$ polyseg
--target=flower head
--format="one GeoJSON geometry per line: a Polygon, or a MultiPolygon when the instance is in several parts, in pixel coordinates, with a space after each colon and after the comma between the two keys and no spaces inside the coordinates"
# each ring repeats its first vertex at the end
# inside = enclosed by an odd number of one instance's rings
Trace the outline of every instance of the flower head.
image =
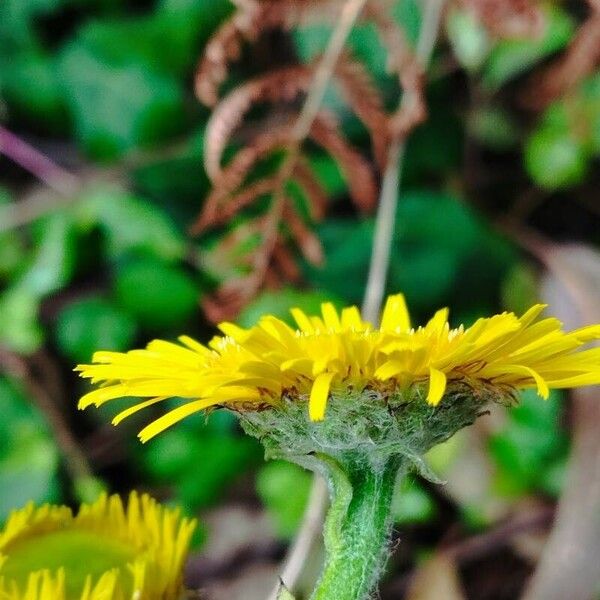
{"type": "Polygon", "coordinates": [[[319,421],[325,419],[329,395],[345,390],[372,391],[385,398],[402,392],[418,390],[429,405],[436,406],[443,400],[449,387],[456,383],[491,386],[509,397],[521,388],[536,388],[541,397],[547,398],[550,388],[564,388],[600,383],[600,348],[580,350],[583,345],[600,337],[600,324],[567,333],[562,331],[560,322],[553,318],[537,320],[545,305],[536,305],[520,317],[507,313],[477,320],[470,328],[450,329],[447,309],[439,310],[424,327],[412,328],[403,295],[388,297],[379,328],[365,321],[355,306],[338,311],[330,303],[322,304],[322,316],[308,316],[298,309],[291,310],[299,329],[293,329],[274,316],[264,316],[255,327],[244,329],[230,323],[218,325],[224,336],[216,336],[206,347],[186,336],[179,338],[180,344],[155,339],[144,349],[125,353],[95,352],[92,365],[77,366],[82,376],[105,385],[83,396],[78,406],[101,405],[122,395],[148,398],[115,416],[115,424],[139,410],[171,397],[182,397],[186,402],[158,419],[141,431],[140,438],[145,441],[192,413],[222,405],[241,411],[259,411],[280,406],[287,401],[307,402],[310,420],[319,421]]]}
{"type": "Polygon", "coordinates": [[[37,508],[32,504],[12,513],[0,535],[0,600],[126,600],[136,598],[147,600],[177,600],[182,592],[182,569],[195,522],[180,518],[179,511],[163,508],[148,496],[132,493],[126,509],[118,496],[102,496],[94,504],[81,506],[76,516],[65,506],[45,505],[37,508]]]}

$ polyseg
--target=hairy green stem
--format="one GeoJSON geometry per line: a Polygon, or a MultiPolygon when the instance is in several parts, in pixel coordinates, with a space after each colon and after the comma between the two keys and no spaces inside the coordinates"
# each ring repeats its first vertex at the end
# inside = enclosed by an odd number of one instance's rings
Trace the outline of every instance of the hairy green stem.
{"type": "Polygon", "coordinates": [[[384,568],[387,557],[392,524],[391,515],[391,505],[400,464],[398,458],[393,458],[383,465],[372,466],[367,460],[360,460],[343,467],[330,460],[326,472],[332,497],[332,504],[326,520],[324,533],[326,554],[325,568],[310,600],[364,600],[370,597],[384,568]]]}

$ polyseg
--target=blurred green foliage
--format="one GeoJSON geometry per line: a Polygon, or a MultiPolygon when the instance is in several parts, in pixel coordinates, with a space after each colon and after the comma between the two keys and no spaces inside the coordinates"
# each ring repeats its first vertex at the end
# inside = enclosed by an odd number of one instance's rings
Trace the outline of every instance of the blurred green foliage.
{"type": "Polygon", "coordinates": [[[135,338],[136,330],[136,323],[128,314],[121,311],[110,302],[100,297],[88,297],[73,302],[63,309],[56,322],[56,340],[59,350],[70,360],[75,363],[84,362],[90,362],[94,351],[98,349],[110,349],[116,351],[125,351],[131,346],[135,338]]]}
{"type": "MultiPolygon", "coordinates": [[[[0,233],[0,348],[29,358],[47,353],[64,381],[72,411],[64,413],[80,441],[114,409],[81,415],[74,412],[76,398],[89,389],[70,372],[76,362],[89,361],[95,349],[126,350],[157,337],[173,339],[184,332],[206,341],[215,331],[202,314],[202,301],[219,283],[239,274],[215,250],[223,234],[248,225],[244,213],[223,229],[194,241],[187,232],[211,186],[202,166],[204,133],[208,112],[192,96],[192,74],[205,42],[234,7],[226,0],[0,0],[0,117],[8,127],[69,162],[86,161],[85,184],[71,201],[20,229],[0,233]]],[[[387,291],[404,291],[417,324],[442,305],[450,306],[455,324],[504,309],[522,312],[539,299],[536,269],[519,259],[516,248],[483,215],[497,206],[483,194],[478,212],[471,205],[470,170],[508,164],[510,195],[531,188],[547,196],[587,184],[600,153],[600,74],[592,74],[537,115],[523,111],[515,100],[532,73],[569,45],[577,28],[576,18],[564,5],[543,5],[546,26],[538,37],[506,40],[489,33],[467,9],[452,7],[444,27],[450,46],[441,48],[427,91],[429,118],[408,140],[387,291]],[[481,153],[473,168],[469,160],[469,144],[481,153]]],[[[98,469],[110,487],[148,486],[168,492],[190,512],[212,505],[239,481],[257,493],[283,539],[289,539],[297,527],[309,493],[310,476],[286,463],[263,464],[261,446],[241,434],[231,414],[217,412],[190,418],[143,447],[132,436],[153,414],[138,414],[122,429],[129,440],[121,454],[98,469]]],[[[345,180],[332,158],[312,149],[308,158],[331,201],[327,218],[314,229],[324,245],[325,261],[321,267],[302,264],[303,284],[261,293],[242,310],[237,322],[247,327],[269,312],[289,321],[293,305],[313,313],[325,299],[340,305],[362,302],[374,228],[373,217],[358,217],[347,201],[345,180]]],[[[60,475],[60,451],[22,381],[0,377],[0,522],[11,509],[31,499],[38,501],[94,495],[98,481],[78,481],[79,493],[60,475]]],[[[514,500],[530,494],[558,494],[569,444],[558,394],[545,403],[527,393],[484,450],[494,495],[514,500]]],[[[386,70],[386,52],[372,25],[362,24],[352,34],[349,47],[364,62],[392,108],[401,90],[386,70]]],[[[394,507],[395,522],[428,525],[440,518],[439,499],[418,479],[405,481],[394,507]]],[[[285,50],[309,61],[323,48],[332,27],[311,25],[293,32],[285,50]]],[[[368,134],[334,91],[326,97],[327,106],[340,114],[342,129],[366,155],[369,151],[368,134]]],[[[394,15],[410,42],[416,41],[421,21],[417,0],[399,0],[394,15]]],[[[25,192],[22,171],[12,168],[0,193],[0,210],[10,206],[25,192]]],[[[477,516],[486,512],[466,503],[459,509],[477,516]]],[[[241,61],[240,72],[254,73],[256,65],[241,61]]],[[[507,189],[493,179],[490,194],[507,189]]],[[[501,198],[501,208],[515,199],[501,198]]]]}
{"type": "Polygon", "coordinates": [[[282,539],[291,539],[300,524],[309,496],[312,478],[310,473],[292,463],[280,461],[271,461],[260,468],[257,477],[257,492],[274,522],[277,533],[282,539]]]}
{"type": "Polygon", "coordinates": [[[518,496],[528,492],[540,491],[552,495],[558,495],[562,486],[568,446],[568,438],[561,424],[563,401],[562,394],[554,391],[547,401],[542,401],[532,389],[521,395],[520,404],[509,412],[508,423],[502,431],[492,436],[489,441],[491,455],[498,467],[495,484],[499,493],[518,496]]]}
{"type": "MultiPolygon", "coordinates": [[[[508,243],[492,231],[459,199],[448,194],[422,189],[401,192],[390,268],[388,291],[402,290],[411,308],[418,316],[423,317],[451,299],[452,305],[460,314],[475,310],[483,310],[497,299],[498,283],[516,258],[508,243]],[[477,285],[477,293],[474,297],[460,291],[477,285]]],[[[371,219],[329,219],[317,230],[325,247],[326,261],[322,268],[306,266],[307,278],[315,287],[355,303],[360,303],[368,269],[374,223],[371,219]]]]}
{"type": "Polygon", "coordinates": [[[170,429],[147,446],[135,445],[134,452],[139,459],[147,477],[156,484],[167,485],[172,488],[178,503],[191,513],[216,501],[225,489],[230,485],[243,473],[260,462],[262,455],[262,448],[255,440],[245,436],[236,435],[236,421],[232,414],[217,411],[207,419],[202,416],[193,417],[181,423],[181,427],[170,429]]]}
{"type": "Polygon", "coordinates": [[[526,166],[531,176],[540,187],[550,189],[566,188],[580,183],[584,180],[594,158],[600,156],[600,74],[596,74],[584,80],[568,98],[555,102],[546,109],[539,124],[527,141],[525,151],[526,166]]]}
{"type": "Polygon", "coordinates": [[[0,411],[3,417],[0,422],[0,523],[4,521],[12,509],[22,506],[31,500],[40,503],[57,499],[60,493],[59,482],[57,477],[59,460],[58,452],[41,414],[27,402],[27,395],[12,381],[4,377],[0,377],[0,411]]]}

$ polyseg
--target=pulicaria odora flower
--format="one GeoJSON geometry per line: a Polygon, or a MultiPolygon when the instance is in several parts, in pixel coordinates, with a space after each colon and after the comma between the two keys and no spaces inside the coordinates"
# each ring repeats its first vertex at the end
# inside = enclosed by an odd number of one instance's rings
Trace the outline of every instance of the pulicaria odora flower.
{"type": "Polygon", "coordinates": [[[0,600],[178,600],[183,592],[182,572],[195,522],[181,518],[178,510],[164,509],[148,496],[131,493],[126,509],[118,496],[101,496],[94,504],[81,506],[76,516],[65,506],[44,505],[37,508],[32,504],[12,513],[0,535],[0,600]]]}
{"type": "Polygon", "coordinates": [[[600,324],[565,333],[556,318],[538,318],[545,307],[537,304],[520,317],[510,312],[478,320],[469,328],[448,326],[448,309],[439,310],[424,327],[413,328],[402,294],[388,297],[379,328],[363,320],[355,306],[336,311],[332,304],[322,304],[322,316],[308,316],[298,309],[291,310],[298,328],[294,329],[274,316],[264,316],[257,325],[246,330],[228,322],[218,325],[224,336],[217,336],[206,346],[182,335],[178,343],[154,340],[144,349],[121,353],[101,351],[95,353],[92,365],[78,365],[81,375],[103,385],[80,399],[80,409],[125,396],[147,398],[115,416],[115,424],[138,411],[172,397],[182,398],[184,402],[142,429],[140,437],[144,442],[190,414],[214,407],[228,407],[239,412],[242,418],[292,411],[298,424],[306,414],[305,425],[315,431],[341,411],[356,423],[351,405],[358,402],[368,411],[378,406],[395,409],[397,419],[407,415],[408,404],[423,411],[424,418],[468,397],[480,404],[485,400],[510,401],[520,388],[536,388],[540,396],[546,399],[550,388],[564,388],[600,383],[600,349],[582,349],[585,344],[600,337],[600,324]]]}

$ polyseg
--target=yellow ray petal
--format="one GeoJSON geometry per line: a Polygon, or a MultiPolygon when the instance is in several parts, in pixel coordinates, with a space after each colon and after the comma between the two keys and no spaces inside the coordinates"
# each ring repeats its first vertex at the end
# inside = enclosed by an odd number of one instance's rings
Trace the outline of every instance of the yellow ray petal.
{"type": "Polygon", "coordinates": [[[376,378],[380,380],[385,381],[405,370],[406,364],[397,360],[392,359],[387,361],[376,370],[374,374],[376,378]]]}
{"type": "Polygon", "coordinates": [[[215,405],[215,399],[209,398],[189,402],[167,413],[154,421],[140,431],[138,436],[142,442],[146,442],[166,429],[190,415],[215,405]]]}
{"type": "Polygon", "coordinates": [[[226,336],[230,337],[234,340],[239,343],[243,343],[247,338],[249,334],[250,330],[244,329],[232,323],[228,322],[223,322],[218,325],[218,327],[226,336]]]}
{"type": "Polygon", "coordinates": [[[309,416],[312,421],[320,421],[324,419],[327,401],[330,389],[330,385],[334,375],[333,373],[322,373],[316,377],[311,390],[309,402],[309,416]]]}
{"type": "Polygon", "coordinates": [[[389,297],[385,305],[381,321],[381,329],[387,331],[393,331],[397,329],[401,331],[408,331],[411,327],[410,318],[405,299],[403,294],[397,294],[389,297]]]}
{"type": "MultiPolygon", "coordinates": [[[[549,395],[549,386],[542,376],[533,369],[524,365],[503,365],[495,368],[492,372],[494,372],[501,378],[510,382],[510,374],[519,375],[531,378],[535,383],[539,395],[544,399],[548,399],[549,395]]],[[[486,373],[489,370],[485,370],[486,373]]]]}
{"type": "Polygon", "coordinates": [[[449,308],[444,308],[437,311],[427,324],[425,328],[428,332],[440,334],[444,326],[448,322],[449,308]]]}
{"type": "Polygon", "coordinates": [[[437,406],[443,397],[446,387],[447,380],[446,376],[443,372],[431,367],[429,371],[429,388],[427,398],[428,403],[433,406],[437,406]]]}
{"type": "Polygon", "coordinates": [[[307,333],[314,333],[314,328],[312,323],[308,316],[299,308],[292,308],[291,313],[299,328],[302,332],[307,333]]]}
{"type": "Polygon", "coordinates": [[[125,419],[130,416],[145,408],[153,405],[168,398],[163,396],[150,399],[136,404],[122,411],[115,416],[112,420],[112,424],[116,426],[125,419]]]}
{"type": "Polygon", "coordinates": [[[341,322],[342,326],[346,329],[355,328],[353,329],[359,330],[363,329],[365,324],[362,319],[359,311],[356,306],[352,306],[343,309],[341,315],[341,322]]]}
{"type": "Polygon", "coordinates": [[[179,341],[192,350],[204,356],[210,356],[213,354],[211,350],[206,347],[192,338],[186,335],[179,336],[179,341]]]}
{"type": "Polygon", "coordinates": [[[327,328],[338,331],[341,327],[340,319],[337,311],[332,303],[328,302],[321,305],[321,309],[324,322],[327,328]]]}

